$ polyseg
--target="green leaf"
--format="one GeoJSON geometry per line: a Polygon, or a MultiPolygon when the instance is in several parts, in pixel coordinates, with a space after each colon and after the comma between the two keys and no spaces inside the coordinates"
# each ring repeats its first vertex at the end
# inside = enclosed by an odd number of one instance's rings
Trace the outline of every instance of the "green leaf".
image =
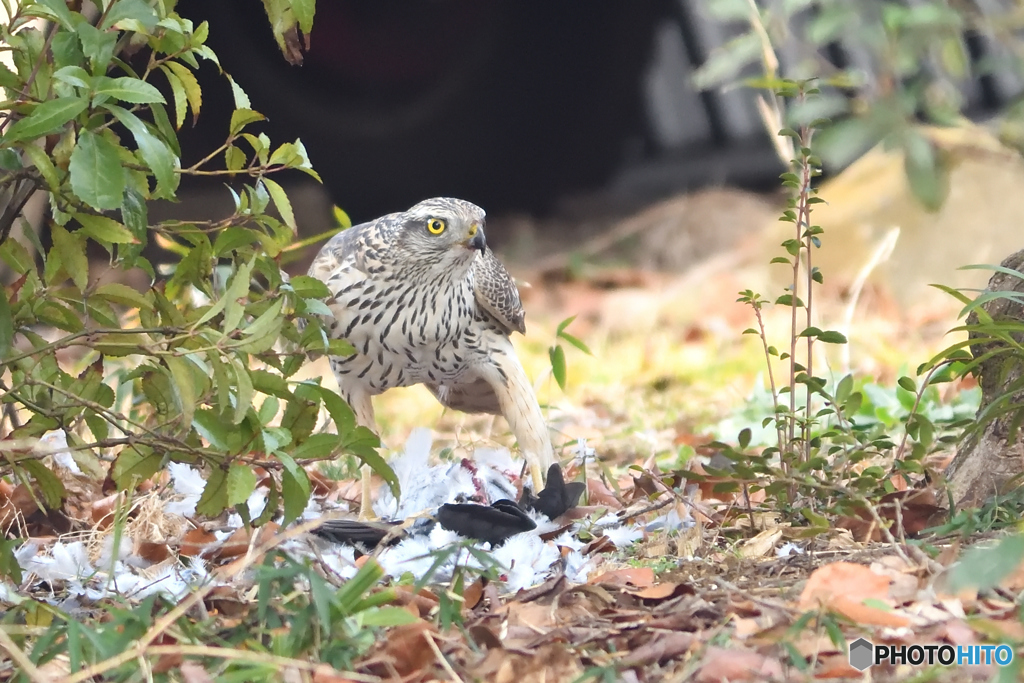
{"type": "Polygon", "coordinates": [[[556,337],[561,335],[566,328],[575,320],[577,316],[573,315],[563,320],[558,326],[556,330],[556,337]]]}
{"type": "Polygon", "coordinates": [[[275,455],[283,465],[282,480],[282,496],[284,500],[284,518],[282,524],[286,526],[299,517],[307,505],[311,491],[310,483],[306,472],[288,455],[281,451],[276,451],[275,455]]]}
{"type": "MultiPolygon", "coordinates": [[[[316,408],[310,399],[311,394],[320,398],[335,424],[336,429],[342,440],[341,448],[355,455],[386,481],[396,497],[401,493],[397,477],[392,469],[376,450],[380,444],[379,438],[366,427],[356,426],[353,412],[349,405],[335,392],[310,382],[304,382],[295,389],[296,399],[310,400],[311,407],[316,408]]],[[[303,419],[310,418],[315,422],[317,410],[313,409],[312,414],[305,411],[299,400],[290,403],[282,420],[282,425],[287,425],[295,435],[302,430],[307,435],[313,426],[303,424],[303,419]]]]}
{"type": "Polygon", "coordinates": [[[898,385],[905,390],[911,393],[916,394],[917,390],[916,384],[914,380],[907,376],[901,376],[898,380],[898,385]]]}
{"type": "Polygon", "coordinates": [[[137,242],[142,242],[147,238],[148,224],[148,207],[145,199],[139,191],[131,186],[127,186],[122,199],[121,214],[124,225],[135,237],[137,242]]]}
{"type": "Polygon", "coordinates": [[[3,136],[3,141],[9,143],[41,137],[59,129],[84,111],[88,105],[88,101],[80,97],[60,97],[39,104],[28,116],[15,122],[6,132],[3,136]]]}
{"type": "Polygon", "coordinates": [[[105,72],[111,61],[118,37],[118,32],[100,30],[87,21],[77,23],[75,30],[79,37],[85,56],[89,58],[91,70],[94,75],[100,75],[105,72]]]}
{"type": "Polygon", "coordinates": [[[251,109],[251,103],[249,98],[245,92],[228,73],[227,77],[232,89],[235,106],[236,109],[251,109]]]}
{"type": "Polygon", "coordinates": [[[592,352],[584,342],[573,335],[563,331],[558,336],[579,350],[591,356],[593,356],[592,352]]]}
{"type": "Polygon", "coordinates": [[[107,29],[114,27],[123,28],[122,22],[128,24],[127,20],[133,20],[137,22],[148,31],[152,31],[157,24],[158,18],[154,11],[145,0],[119,0],[115,3],[109,3],[100,28],[107,29]]]}
{"type": "Polygon", "coordinates": [[[330,296],[330,291],[325,283],[315,277],[302,275],[291,278],[290,285],[298,297],[305,299],[325,299],[330,296]]]}
{"type": "Polygon", "coordinates": [[[27,13],[31,16],[40,16],[55,20],[67,31],[72,31],[74,27],[73,17],[66,4],[65,0],[35,0],[35,2],[28,4],[27,13]]]}
{"type": "Polygon", "coordinates": [[[88,260],[83,240],[71,234],[61,226],[54,223],[51,227],[51,235],[54,245],[53,249],[57,252],[64,269],[79,289],[84,291],[88,284],[88,260]]]}
{"type": "Polygon", "coordinates": [[[234,146],[229,146],[225,151],[225,168],[230,171],[240,171],[245,164],[247,160],[245,153],[240,149],[234,146]]]}
{"type": "Polygon", "coordinates": [[[837,384],[835,391],[835,401],[841,405],[845,403],[852,393],[853,385],[853,375],[847,374],[837,384]]]}
{"type": "Polygon", "coordinates": [[[843,344],[847,343],[847,338],[841,332],[828,330],[829,331],[824,331],[817,335],[817,339],[822,342],[836,344],[843,344]]]}
{"type": "Polygon", "coordinates": [[[40,147],[29,144],[22,149],[24,153],[46,181],[50,191],[55,194],[59,193],[61,188],[61,182],[57,170],[48,154],[40,147]]]}
{"type": "Polygon", "coordinates": [[[334,591],[319,574],[311,572],[307,575],[309,584],[310,602],[315,609],[321,633],[325,637],[329,636],[332,627],[331,612],[334,591]]]}
{"type": "Polygon", "coordinates": [[[239,463],[232,463],[229,468],[226,480],[226,487],[227,505],[232,507],[246,502],[255,489],[257,482],[257,476],[251,466],[239,463]]]}
{"type": "Polygon", "coordinates": [[[251,370],[251,378],[253,382],[254,389],[262,393],[290,401],[295,395],[288,389],[288,385],[284,378],[280,376],[261,369],[251,370]]]}
{"type": "Polygon", "coordinates": [[[121,357],[139,353],[143,345],[149,343],[150,340],[145,336],[138,334],[109,334],[96,337],[91,346],[96,350],[103,354],[117,357],[121,357]]]}
{"type": "Polygon", "coordinates": [[[156,87],[139,79],[130,77],[109,78],[104,76],[95,79],[93,89],[95,104],[97,96],[104,96],[131,103],[166,103],[165,99],[156,87]]]}
{"type": "Polygon", "coordinates": [[[180,129],[184,121],[187,108],[187,100],[184,86],[179,78],[170,69],[165,66],[160,66],[161,70],[165,75],[171,88],[175,114],[175,118],[174,129],[180,129]]]}
{"type": "MultiPolygon", "coordinates": [[[[288,445],[294,440],[290,430],[283,427],[267,427],[261,431],[264,445],[264,452],[268,453],[279,450],[288,445]]],[[[263,407],[267,407],[267,403],[264,403],[259,416],[261,423],[265,426],[274,416],[266,417],[263,414],[263,407]]],[[[276,411],[279,406],[269,406],[276,411]]]]}
{"type": "Polygon", "coordinates": [[[284,302],[284,298],[278,298],[268,309],[249,325],[241,330],[242,334],[254,338],[261,338],[269,334],[274,330],[279,331],[281,326],[282,320],[281,312],[284,302]]]}
{"type": "Polygon", "coordinates": [[[260,239],[260,235],[257,231],[246,228],[236,227],[227,227],[218,234],[213,246],[213,255],[219,257],[224,255],[239,248],[256,242],[260,239]]]}
{"type": "Polygon", "coordinates": [[[231,433],[225,421],[221,419],[219,411],[204,409],[198,409],[195,415],[194,425],[198,433],[209,442],[214,448],[224,451],[231,451],[230,441],[231,433]]]}
{"type": "Polygon", "coordinates": [[[150,478],[159,471],[162,461],[162,457],[152,451],[149,447],[132,445],[122,449],[111,467],[110,474],[118,489],[122,491],[150,478]]]}
{"type": "Polygon", "coordinates": [[[238,134],[247,124],[266,119],[260,112],[245,108],[247,109],[237,109],[233,111],[231,118],[229,130],[232,136],[238,134]]]}
{"type": "Polygon", "coordinates": [[[566,387],[566,361],[563,346],[557,345],[549,348],[549,356],[553,375],[560,388],[564,391],[566,387]]]}
{"type": "Polygon", "coordinates": [[[153,302],[146,298],[146,296],[129,286],[119,283],[107,283],[97,288],[93,295],[102,299],[134,308],[149,310],[153,310],[154,306],[153,302]]]}
{"type": "Polygon", "coordinates": [[[387,606],[361,612],[358,616],[359,621],[363,626],[390,627],[411,624],[420,620],[403,607],[387,606]]]}
{"type": "Polygon", "coordinates": [[[236,425],[240,424],[245,417],[248,411],[252,406],[254,394],[254,390],[251,378],[248,370],[238,358],[231,358],[231,364],[234,370],[235,378],[236,400],[233,414],[232,423],[236,425]]]}
{"type": "Polygon", "coordinates": [[[11,310],[6,293],[5,288],[0,285],[0,358],[4,358],[10,350],[13,342],[14,328],[11,310]]]}
{"type": "Polygon", "coordinates": [[[332,214],[337,225],[342,229],[347,229],[353,226],[352,221],[348,214],[342,209],[336,205],[332,207],[332,214]]]}
{"type": "Polygon", "coordinates": [[[248,294],[253,263],[252,261],[239,266],[236,273],[223,296],[215,302],[193,326],[197,327],[207,322],[224,310],[229,301],[237,301],[248,294]]]}
{"type": "Polygon", "coordinates": [[[24,275],[35,268],[35,260],[24,245],[12,237],[8,237],[7,240],[0,244],[0,258],[11,268],[20,275],[24,275]]]}
{"type": "MultiPolygon", "coordinates": [[[[280,410],[280,402],[275,396],[267,396],[256,413],[260,424],[266,426],[273,420],[280,410]]],[[[279,438],[284,439],[283,433],[288,431],[278,427],[270,427],[267,429],[282,432],[279,438]]],[[[286,445],[287,441],[282,441],[279,446],[269,450],[275,450],[280,447],[286,445]]],[[[290,441],[290,432],[287,437],[290,441]]]]}
{"type": "Polygon", "coordinates": [[[38,486],[43,498],[43,502],[48,510],[55,510],[60,508],[62,502],[67,494],[65,487],[59,478],[39,460],[23,460],[19,464],[26,471],[30,473],[38,486]]]}
{"type": "Polygon", "coordinates": [[[179,405],[178,406],[182,416],[182,427],[186,429],[192,424],[198,398],[194,378],[190,367],[191,362],[186,359],[174,356],[168,356],[163,359],[171,373],[172,380],[172,386],[179,405]]]}
{"type": "Polygon", "coordinates": [[[316,5],[316,0],[291,0],[291,7],[300,29],[304,34],[309,34],[312,29],[316,5]]]}
{"type": "Polygon", "coordinates": [[[115,209],[120,207],[125,185],[125,177],[116,146],[98,134],[85,130],[80,134],[78,143],[71,155],[69,168],[72,189],[78,197],[94,208],[102,210],[115,209]]]}
{"type": "Polygon", "coordinates": [[[316,434],[311,436],[298,446],[291,451],[291,456],[297,460],[311,460],[327,458],[333,454],[335,450],[339,448],[341,444],[341,440],[339,436],[335,434],[316,434]]]}
{"type": "Polygon", "coordinates": [[[151,132],[144,122],[132,113],[115,105],[106,105],[106,107],[132,134],[143,160],[152,171],[157,181],[157,185],[154,198],[172,198],[180,180],[179,175],[175,172],[178,165],[178,159],[166,144],[158,137],[151,132]]]}
{"type": "Polygon", "coordinates": [[[906,136],[904,142],[904,152],[905,172],[910,188],[919,201],[930,211],[939,210],[949,191],[948,174],[941,159],[932,143],[925,135],[915,132],[906,136]]]}
{"type": "Polygon", "coordinates": [[[196,506],[196,513],[212,517],[218,515],[228,507],[227,472],[224,468],[214,466],[211,470],[202,494],[196,506]]]}
{"type": "Polygon", "coordinates": [[[101,242],[124,244],[138,244],[139,240],[126,228],[120,223],[105,216],[80,213],[75,213],[71,215],[83,226],[74,234],[89,237],[101,242]]]}
{"type": "Polygon", "coordinates": [[[9,88],[20,89],[22,82],[16,74],[9,69],[6,65],[0,64],[0,87],[5,88],[9,88]]]}
{"type": "Polygon", "coordinates": [[[353,577],[343,584],[335,595],[335,601],[344,614],[351,614],[369,592],[384,576],[384,570],[374,557],[370,557],[353,577]]]}
{"type": "Polygon", "coordinates": [[[349,341],[342,339],[329,339],[327,347],[327,353],[338,356],[347,356],[355,354],[355,348],[349,341]]]}
{"type": "Polygon", "coordinates": [[[23,544],[23,540],[18,538],[11,539],[0,539],[0,577],[9,578],[17,585],[21,584],[23,578],[19,561],[14,553],[23,544]]]}
{"type": "Polygon", "coordinates": [[[950,571],[950,586],[955,592],[971,586],[985,592],[996,586],[1019,567],[1024,557],[1024,536],[1019,533],[1002,539],[994,545],[982,547],[976,546],[966,551],[963,557],[950,571]]]}
{"type": "Polygon", "coordinates": [[[841,169],[862,155],[880,139],[881,133],[879,122],[864,117],[853,117],[836,122],[815,136],[815,147],[820,150],[821,155],[829,166],[841,169]]]}
{"type": "Polygon", "coordinates": [[[183,65],[177,62],[171,61],[164,64],[177,77],[184,91],[185,96],[192,111],[194,122],[199,115],[202,103],[202,94],[200,86],[193,72],[183,65]]]}
{"type": "Polygon", "coordinates": [[[285,224],[292,229],[293,233],[297,235],[297,227],[292,207],[290,202],[282,187],[276,182],[264,177],[262,182],[278,210],[285,224]]]}
{"type": "Polygon", "coordinates": [[[24,168],[19,155],[15,149],[9,148],[0,149],[0,169],[12,171],[18,171],[24,168]]]}

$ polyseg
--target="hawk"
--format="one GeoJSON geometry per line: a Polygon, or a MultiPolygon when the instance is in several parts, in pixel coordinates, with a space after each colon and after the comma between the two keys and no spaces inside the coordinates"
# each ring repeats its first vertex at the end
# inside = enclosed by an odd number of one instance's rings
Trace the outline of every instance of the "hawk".
{"type": "MultiPolygon", "coordinates": [[[[433,198],[421,202],[406,211],[390,214],[341,232],[326,243],[312,263],[308,273],[326,284],[332,296],[326,302],[333,316],[323,321],[329,336],[346,340],[356,349],[351,356],[332,356],[329,361],[342,395],[354,411],[358,423],[376,431],[371,397],[396,387],[424,384],[443,405],[464,412],[504,415],[530,467],[535,492],[542,490],[542,473],[554,462],[550,437],[535,394],[510,340],[512,332],[525,333],[525,316],[515,283],[487,245],[484,233],[485,211],[470,202],[452,198],[433,198]]],[[[364,491],[364,514],[369,501],[364,491]]]]}

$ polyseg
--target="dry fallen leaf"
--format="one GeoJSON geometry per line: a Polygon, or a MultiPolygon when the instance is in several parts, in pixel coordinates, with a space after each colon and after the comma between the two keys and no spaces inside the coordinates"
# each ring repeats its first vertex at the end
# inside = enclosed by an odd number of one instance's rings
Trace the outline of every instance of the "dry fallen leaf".
{"type": "Polygon", "coordinates": [[[91,520],[96,528],[103,529],[108,528],[113,521],[116,504],[119,494],[115,493],[99,499],[92,502],[90,511],[91,520]]]}
{"type": "Polygon", "coordinates": [[[688,652],[696,640],[696,636],[692,633],[682,632],[657,633],[650,641],[635,649],[621,660],[621,666],[630,668],[641,667],[653,664],[660,664],[672,659],[678,658],[688,652]]]}
{"type": "Polygon", "coordinates": [[[140,541],[137,548],[137,554],[143,559],[154,564],[162,562],[171,556],[170,549],[167,543],[146,541],[140,541]]]}
{"type": "Polygon", "coordinates": [[[741,557],[748,558],[758,558],[766,556],[773,551],[777,542],[783,537],[783,530],[776,526],[775,528],[765,529],[752,538],[746,540],[739,546],[738,551],[741,557]]]}
{"type": "Polygon", "coordinates": [[[811,574],[799,600],[798,608],[803,611],[811,611],[823,606],[839,613],[858,623],[897,627],[909,624],[910,620],[906,616],[874,606],[865,605],[865,600],[872,600],[891,604],[889,593],[890,579],[874,572],[867,566],[845,562],[837,562],[820,567],[811,574]]]}
{"type": "Polygon", "coordinates": [[[544,645],[529,657],[523,654],[495,649],[490,650],[480,665],[473,670],[473,680],[481,680],[497,683],[553,683],[557,681],[573,681],[579,679],[584,671],[577,658],[561,643],[544,645]]]}
{"type": "Polygon", "coordinates": [[[671,582],[663,582],[637,590],[627,590],[629,594],[647,601],[662,601],[688,593],[692,594],[694,591],[688,584],[671,582]]]}
{"type": "Polygon", "coordinates": [[[652,586],[655,581],[655,575],[653,569],[646,567],[639,567],[635,568],[628,568],[611,571],[592,577],[587,582],[591,584],[605,584],[619,586],[633,586],[638,588],[642,588],[652,586]]]}
{"type": "Polygon", "coordinates": [[[787,680],[782,666],[777,660],[747,649],[729,649],[712,646],[705,651],[702,665],[694,680],[700,683],[714,683],[744,681],[787,680]]]}
{"type": "Polygon", "coordinates": [[[598,505],[604,506],[614,510],[621,509],[623,506],[616,494],[599,479],[590,478],[587,480],[588,490],[586,499],[591,506],[598,505]]]}
{"type": "Polygon", "coordinates": [[[216,542],[216,536],[212,532],[199,528],[194,528],[185,533],[180,543],[179,554],[183,556],[190,557],[198,556],[214,543],[216,542]]]}
{"type": "Polygon", "coordinates": [[[826,654],[818,657],[818,666],[815,672],[815,679],[835,679],[842,678],[858,680],[862,677],[862,673],[852,667],[849,662],[849,658],[847,654],[839,653],[837,654],[826,654]]]}
{"type": "Polygon", "coordinates": [[[413,593],[412,589],[408,586],[401,585],[394,587],[395,597],[395,603],[406,608],[417,617],[424,618],[428,617],[437,606],[439,602],[437,596],[423,588],[417,593],[413,593]]]}
{"type": "Polygon", "coordinates": [[[210,554],[212,559],[225,560],[238,557],[245,554],[251,546],[258,547],[268,542],[276,533],[281,526],[274,522],[270,522],[256,530],[256,538],[254,543],[252,538],[253,532],[243,527],[238,529],[210,554]]]}
{"type": "Polygon", "coordinates": [[[481,600],[484,590],[484,579],[481,577],[465,588],[463,595],[464,600],[463,605],[464,609],[473,610],[481,600]]]}
{"type": "Polygon", "coordinates": [[[413,623],[395,627],[389,631],[383,646],[383,653],[387,658],[390,664],[399,675],[405,677],[422,670],[433,663],[435,658],[435,653],[426,639],[432,637],[436,632],[436,628],[427,621],[418,621],[413,623]]]}

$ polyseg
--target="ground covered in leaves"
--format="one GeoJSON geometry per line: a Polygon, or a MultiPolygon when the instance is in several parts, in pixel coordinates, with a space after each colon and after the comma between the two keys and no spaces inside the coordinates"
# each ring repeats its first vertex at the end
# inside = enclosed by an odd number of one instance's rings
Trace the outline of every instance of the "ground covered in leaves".
{"type": "MultiPolygon", "coordinates": [[[[680,472],[704,472],[717,456],[711,440],[733,441],[747,427],[758,444],[768,410],[761,343],[742,331],[753,324],[750,309],[735,302],[737,290],[771,283],[763,253],[742,240],[680,272],[656,272],[627,266],[570,268],[554,259],[545,270],[513,268],[523,280],[530,335],[516,341],[552,424],[567,479],[588,483],[584,500],[543,539],[561,555],[535,584],[509,591],[507,568],[479,562],[440,580],[413,576],[385,578],[374,554],[359,554],[344,572],[315,551],[299,559],[291,552],[318,520],[248,531],[225,519],[201,519],[175,508],[184,493],[166,472],[126,505],[106,481],[75,472],[57,457],[52,463],[70,492],[63,515],[43,515],[26,488],[0,481],[0,516],[53,564],[31,566],[23,550],[24,576],[0,585],[0,603],[25,615],[21,623],[0,629],[0,647],[10,655],[0,666],[0,680],[171,680],[456,681],[741,681],[863,678],[849,663],[846,645],[858,637],[886,644],[1024,644],[1018,597],[1024,588],[1024,572],[1013,572],[987,591],[961,587],[949,578],[963,546],[983,540],[996,523],[1000,508],[954,518],[937,488],[897,477],[876,511],[822,519],[781,515],[766,492],[722,491],[720,475],[687,485],[680,472]],[[71,590],[57,569],[88,565],[98,572],[129,555],[145,558],[150,574],[130,591],[106,584],[100,594],[71,590]],[[567,389],[561,391],[550,370],[556,327],[569,315],[579,316],[566,329],[591,347],[592,357],[565,345],[567,389]],[[634,530],[615,541],[586,523],[610,514],[634,530]],[[567,573],[572,551],[587,559],[587,571],[567,573]],[[575,521],[577,547],[554,540],[575,521]],[[687,524],[650,524],[670,513],[687,524]],[[40,667],[32,663],[48,648],[57,654],[40,667]],[[161,582],[175,590],[147,590],[161,582]]],[[[824,351],[821,360],[837,377],[853,371],[869,399],[865,415],[896,428],[902,408],[895,383],[949,342],[943,332],[957,324],[955,301],[907,309],[880,283],[870,285],[854,299],[841,285],[825,290],[815,310],[834,327],[845,324],[849,345],[824,351]]],[[[503,422],[445,412],[421,389],[395,390],[377,404],[384,442],[400,445],[416,426],[431,428],[436,460],[455,462],[483,448],[511,446],[503,422]]],[[[355,508],[360,494],[354,461],[309,472],[318,510],[355,508]]],[[[885,664],[870,671],[873,680],[986,680],[1017,671],[982,664],[953,668],[885,664]]],[[[947,419],[974,414],[977,389],[962,382],[933,395],[929,409],[947,419]]],[[[789,309],[765,315],[769,336],[784,339],[789,309]]],[[[927,455],[928,470],[938,473],[953,452],[950,444],[927,455]]],[[[303,372],[330,376],[322,359],[303,372]]]]}

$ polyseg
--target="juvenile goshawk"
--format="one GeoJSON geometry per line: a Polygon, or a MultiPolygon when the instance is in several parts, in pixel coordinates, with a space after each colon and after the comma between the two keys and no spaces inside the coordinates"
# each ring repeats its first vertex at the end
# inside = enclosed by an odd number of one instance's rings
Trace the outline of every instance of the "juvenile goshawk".
{"type": "Polygon", "coordinates": [[[530,466],[535,492],[542,488],[542,474],[554,460],[550,438],[538,401],[510,340],[512,331],[525,332],[524,313],[514,281],[486,244],[484,233],[485,211],[470,202],[451,198],[434,198],[420,202],[407,211],[391,214],[340,232],[324,246],[311,265],[308,273],[327,284],[332,296],[327,303],[334,317],[323,320],[330,336],[347,340],[355,349],[354,355],[329,358],[343,398],[350,404],[359,423],[376,430],[371,397],[395,387],[424,384],[443,405],[463,412],[503,414],[530,466]]]}

